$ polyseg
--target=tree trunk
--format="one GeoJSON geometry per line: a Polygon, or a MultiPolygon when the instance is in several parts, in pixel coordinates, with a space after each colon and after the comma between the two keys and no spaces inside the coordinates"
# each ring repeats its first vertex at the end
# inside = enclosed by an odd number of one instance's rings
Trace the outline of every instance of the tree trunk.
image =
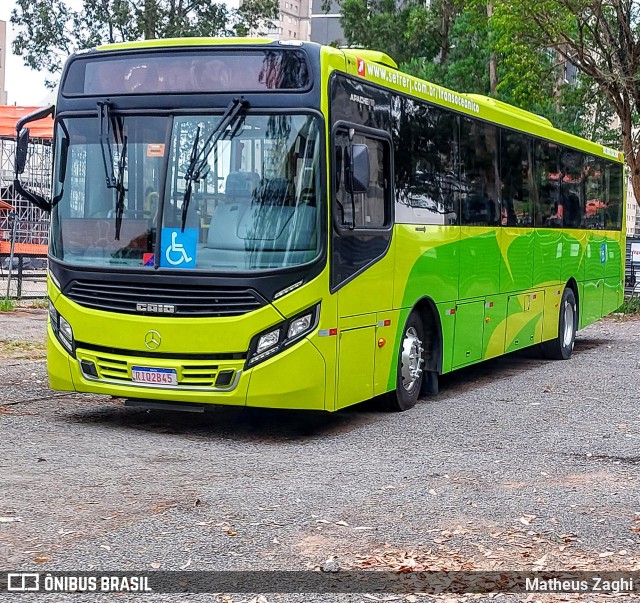
{"type": "MultiPolygon", "coordinates": [[[[490,94],[495,95],[497,88],[497,59],[495,53],[491,52],[489,58],[489,78],[490,94]]],[[[493,8],[492,4],[487,4],[487,16],[490,21],[493,13],[493,8]]]]}
{"type": "Polygon", "coordinates": [[[144,39],[156,39],[157,23],[157,0],[144,0],[144,39]]]}

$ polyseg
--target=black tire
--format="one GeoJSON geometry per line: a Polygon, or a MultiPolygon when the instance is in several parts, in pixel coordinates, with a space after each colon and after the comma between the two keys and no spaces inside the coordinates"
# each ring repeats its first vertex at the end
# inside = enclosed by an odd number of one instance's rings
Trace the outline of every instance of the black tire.
{"type": "Polygon", "coordinates": [[[542,348],[545,356],[550,359],[559,360],[566,360],[571,357],[574,347],[578,321],[577,306],[575,296],[573,290],[567,287],[563,293],[560,306],[559,319],[558,334],[557,338],[543,343],[542,348]]]}
{"type": "Polygon", "coordinates": [[[405,325],[398,355],[397,368],[396,389],[383,396],[383,409],[392,412],[401,412],[414,407],[420,395],[424,377],[423,367],[425,360],[423,345],[424,339],[424,328],[420,316],[414,312],[409,317],[405,325]]]}

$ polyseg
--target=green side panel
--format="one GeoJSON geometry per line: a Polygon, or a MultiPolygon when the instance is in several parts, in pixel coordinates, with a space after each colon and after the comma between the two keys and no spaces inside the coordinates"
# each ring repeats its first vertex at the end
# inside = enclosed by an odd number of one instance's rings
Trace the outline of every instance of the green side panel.
{"type": "Polygon", "coordinates": [[[452,361],[456,320],[456,316],[453,310],[455,310],[455,304],[450,302],[436,305],[440,317],[442,332],[442,374],[451,371],[453,367],[452,361]]]}
{"type": "Polygon", "coordinates": [[[466,299],[497,294],[500,290],[500,273],[501,255],[498,240],[498,232],[497,228],[473,227],[461,227],[460,250],[460,260],[459,293],[460,299],[466,299]]]}
{"type": "Polygon", "coordinates": [[[390,387],[389,380],[389,375],[395,375],[397,367],[398,349],[394,346],[395,341],[401,337],[404,321],[400,322],[400,312],[397,311],[379,312],[376,318],[376,335],[374,379],[374,396],[385,393],[391,389],[395,388],[395,380],[390,387]],[[390,321],[390,325],[385,326],[384,321],[390,321]]]}
{"type": "Polygon", "coordinates": [[[394,257],[394,247],[392,243],[384,257],[374,263],[337,291],[339,317],[355,316],[365,314],[372,314],[375,321],[375,312],[392,309],[394,273],[395,264],[394,257]]]}
{"type": "Polygon", "coordinates": [[[459,245],[460,228],[453,226],[434,226],[418,227],[411,225],[397,225],[395,229],[396,249],[396,260],[395,281],[397,285],[393,304],[397,307],[411,307],[418,300],[425,296],[431,297],[436,303],[458,299],[459,245]],[[425,232],[415,230],[424,227],[425,232]]]}
{"type": "Polygon", "coordinates": [[[608,314],[618,309],[623,301],[623,291],[624,293],[623,283],[619,277],[612,277],[610,278],[605,278],[603,288],[602,315],[608,314]]]}
{"type": "Polygon", "coordinates": [[[544,308],[542,334],[542,340],[544,341],[556,338],[558,334],[560,305],[565,286],[563,282],[553,286],[547,287],[544,292],[544,308]]]}
{"type": "MultiPolygon", "coordinates": [[[[622,251],[620,243],[621,233],[616,233],[612,236],[605,237],[606,249],[605,278],[616,278],[621,279],[624,271],[623,264],[624,263],[622,251]]],[[[608,312],[602,312],[605,314],[608,312]]]]}
{"type": "Polygon", "coordinates": [[[565,283],[572,277],[578,282],[583,280],[584,276],[584,263],[589,236],[589,231],[565,230],[562,234],[562,261],[560,282],[565,283]]]}
{"type": "Polygon", "coordinates": [[[582,285],[582,293],[581,297],[582,301],[580,309],[580,329],[598,320],[602,315],[602,309],[604,282],[604,278],[595,280],[585,281],[582,285]]]}
{"type": "Polygon", "coordinates": [[[508,312],[505,345],[505,351],[509,352],[538,343],[542,340],[542,323],[544,303],[544,291],[509,296],[508,303],[508,312]]]}
{"type": "Polygon", "coordinates": [[[491,358],[503,354],[505,349],[506,322],[507,314],[507,303],[508,297],[505,295],[498,295],[487,298],[485,305],[485,320],[483,334],[483,358],[491,358]]]}
{"type": "Polygon", "coordinates": [[[338,370],[337,407],[341,408],[371,398],[373,393],[375,334],[375,326],[343,331],[339,332],[340,342],[338,370]]]}
{"type": "Polygon", "coordinates": [[[247,406],[275,408],[325,410],[325,375],[326,369],[324,359],[314,345],[309,340],[303,340],[293,346],[288,350],[252,369],[246,401],[247,406]],[[274,368],[282,377],[274,380],[274,368]]]}
{"type": "Polygon", "coordinates": [[[500,273],[500,292],[510,292],[532,288],[533,282],[534,230],[504,227],[499,232],[502,261],[500,273]]]}
{"type": "Polygon", "coordinates": [[[534,236],[533,286],[543,283],[556,282],[560,281],[562,270],[563,242],[563,234],[561,230],[548,228],[536,230],[534,236]]]}
{"type": "Polygon", "coordinates": [[[599,232],[592,231],[589,238],[585,260],[585,266],[584,281],[592,281],[603,278],[605,274],[606,250],[605,236],[599,232]]]}
{"type": "Polygon", "coordinates": [[[483,333],[484,319],[484,302],[481,301],[457,304],[455,316],[455,335],[452,364],[454,368],[480,360],[482,356],[483,333]]]}

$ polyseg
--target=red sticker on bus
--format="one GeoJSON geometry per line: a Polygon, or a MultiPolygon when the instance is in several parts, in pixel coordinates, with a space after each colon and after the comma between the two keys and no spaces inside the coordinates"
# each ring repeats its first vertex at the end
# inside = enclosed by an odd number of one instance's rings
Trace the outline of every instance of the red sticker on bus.
{"type": "Polygon", "coordinates": [[[147,145],[147,157],[163,157],[164,155],[165,145],[160,143],[153,143],[147,145]]]}
{"type": "Polygon", "coordinates": [[[358,75],[363,76],[365,76],[365,62],[362,58],[357,58],[357,65],[358,75]]]}

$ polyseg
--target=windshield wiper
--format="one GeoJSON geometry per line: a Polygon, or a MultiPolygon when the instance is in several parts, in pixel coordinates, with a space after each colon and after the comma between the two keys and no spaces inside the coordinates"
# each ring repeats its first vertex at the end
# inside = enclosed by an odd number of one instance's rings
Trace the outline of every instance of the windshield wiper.
{"type": "Polygon", "coordinates": [[[124,186],[124,173],[126,162],[127,138],[126,134],[122,136],[122,148],[118,164],[117,174],[114,165],[114,158],[113,147],[111,143],[111,124],[110,105],[106,102],[97,102],[99,121],[99,139],[105,172],[106,182],[107,188],[116,190],[115,225],[115,240],[120,240],[120,233],[124,208],[124,201],[126,190],[124,186]]]}
{"type": "MultiPolygon", "coordinates": [[[[231,125],[242,111],[249,105],[243,96],[232,100],[222,115],[220,120],[204,142],[202,148],[198,152],[198,145],[200,138],[200,127],[198,127],[191,150],[189,163],[184,178],[186,185],[185,193],[183,198],[181,222],[181,231],[184,232],[185,228],[188,209],[192,195],[193,183],[198,182],[207,174],[202,172],[208,165],[208,157],[221,137],[225,134],[227,127],[231,125]]],[[[234,135],[237,127],[230,134],[234,135]]]]}

